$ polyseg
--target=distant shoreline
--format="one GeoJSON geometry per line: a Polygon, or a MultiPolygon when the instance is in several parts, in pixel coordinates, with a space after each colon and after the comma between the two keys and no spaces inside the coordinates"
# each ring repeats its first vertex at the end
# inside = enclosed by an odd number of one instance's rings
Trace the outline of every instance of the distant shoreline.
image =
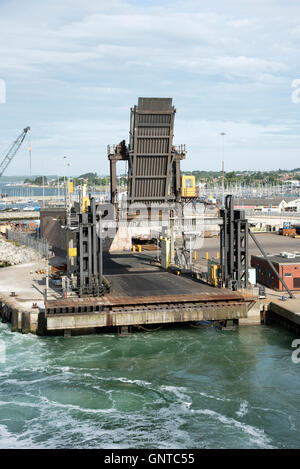
{"type": "MultiPolygon", "coordinates": [[[[40,185],[33,184],[15,183],[6,183],[5,186],[12,187],[20,187],[37,188],[41,188],[44,186],[40,185]]],[[[45,188],[55,188],[55,186],[51,186],[45,185],[45,188]]]]}

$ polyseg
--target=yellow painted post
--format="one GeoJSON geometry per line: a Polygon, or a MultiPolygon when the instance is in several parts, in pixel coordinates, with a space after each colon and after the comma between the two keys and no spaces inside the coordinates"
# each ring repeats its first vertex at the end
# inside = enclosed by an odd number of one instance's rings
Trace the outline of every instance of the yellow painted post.
{"type": "Polygon", "coordinates": [[[87,207],[88,207],[90,202],[89,197],[86,196],[86,184],[84,184],[82,188],[82,212],[86,213],[87,211],[87,207]]]}
{"type": "Polygon", "coordinates": [[[132,251],[135,252],[136,252],[136,247],[134,244],[132,247],[132,251]]]}
{"type": "Polygon", "coordinates": [[[208,260],[209,259],[208,254],[208,252],[206,252],[206,259],[208,260]]]}
{"type": "Polygon", "coordinates": [[[76,257],[77,255],[77,248],[69,248],[69,257],[76,257]]]}
{"type": "Polygon", "coordinates": [[[161,238],[161,264],[164,269],[168,269],[168,268],[170,264],[170,241],[168,238],[162,237],[161,238]]]}
{"type": "Polygon", "coordinates": [[[219,259],[219,250],[217,253],[217,259],[219,259]]]}
{"type": "Polygon", "coordinates": [[[194,251],[194,260],[198,259],[197,258],[197,253],[198,252],[194,251]]]}
{"type": "Polygon", "coordinates": [[[143,251],[142,250],[142,246],[141,245],[137,245],[138,251],[139,252],[143,251]]]}

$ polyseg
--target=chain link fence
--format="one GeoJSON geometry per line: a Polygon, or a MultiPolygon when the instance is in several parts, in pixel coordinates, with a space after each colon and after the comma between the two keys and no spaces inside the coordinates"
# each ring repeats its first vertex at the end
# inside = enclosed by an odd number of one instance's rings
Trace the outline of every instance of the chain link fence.
{"type": "Polygon", "coordinates": [[[48,243],[46,240],[37,238],[34,235],[22,233],[12,230],[7,230],[6,233],[6,238],[27,246],[33,249],[38,252],[40,256],[49,257],[50,253],[48,243]]]}

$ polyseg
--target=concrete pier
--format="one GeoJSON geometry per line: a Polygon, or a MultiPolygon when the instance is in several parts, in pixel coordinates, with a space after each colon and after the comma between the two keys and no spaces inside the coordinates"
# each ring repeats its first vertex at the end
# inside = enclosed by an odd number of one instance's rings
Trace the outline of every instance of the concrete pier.
{"type": "MultiPolygon", "coordinates": [[[[16,332],[39,334],[40,316],[44,309],[44,301],[45,275],[41,273],[45,268],[45,259],[41,261],[17,265],[0,269],[0,315],[2,322],[11,323],[11,331],[16,332]]],[[[49,289],[49,297],[53,299],[60,297],[54,290],[49,289]]]]}
{"type": "Polygon", "coordinates": [[[38,334],[38,320],[40,312],[35,309],[23,309],[20,305],[16,305],[12,302],[8,296],[1,295],[0,309],[0,313],[1,319],[3,323],[11,323],[11,328],[12,332],[21,332],[25,334],[29,333],[38,334]]]}
{"type": "Polygon", "coordinates": [[[286,301],[279,300],[275,300],[270,303],[267,310],[266,315],[266,324],[272,324],[272,323],[280,325],[288,329],[298,333],[300,332],[300,296],[299,298],[284,300],[286,301]]]}
{"type": "Polygon", "coordinates": [[[225,289],[219,289],[194,280],[187,276],[179,277],[150,264],[146,256],[142,254],[134,256],[130,253],[111,256],[111,261],[106,263],[105,273],[112,286],[111,293],[103,297],[89,297],[79,298],[75,296],[64,299],[61,292],[49,289],[46,302],[44,302],[45,275],[45,261],[0,269],[0,294],[1,304],[0,313],[3,322],[10,322],[12,331],[39,335],[91,333],[99,332],[105,328],[133,327],[138,328],[144,325],[169,324],[207,320],[219,322],[246,320],[255,302],[253,297],[225,289]]]}

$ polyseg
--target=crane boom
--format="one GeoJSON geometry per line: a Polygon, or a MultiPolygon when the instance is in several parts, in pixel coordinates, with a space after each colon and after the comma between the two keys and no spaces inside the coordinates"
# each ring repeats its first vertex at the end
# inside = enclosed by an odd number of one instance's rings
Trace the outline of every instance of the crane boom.
{"type": "Polygon", "coordinates": [[[30,130],[30,127],[26,127],[23,131],[13,143],[4,157],[0,164],[0,177],[2,176],[7,167],[10,163],[16,154],[24,140],[28,131],[30,130]]]}

